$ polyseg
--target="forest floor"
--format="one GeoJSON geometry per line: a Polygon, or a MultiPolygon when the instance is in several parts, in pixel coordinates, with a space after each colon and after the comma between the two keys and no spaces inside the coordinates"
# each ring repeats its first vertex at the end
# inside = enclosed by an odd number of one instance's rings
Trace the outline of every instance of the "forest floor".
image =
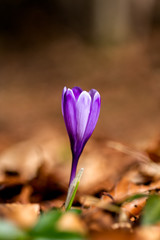
{"type": "MultiPolygon", "coordinates": [[[[76,229],[84,238],[99,239],[125,239],[159,239],[160,233],[159,225],[152,225],[148,230],[144,227],[147,215],[141,213],[150,194],[152,195],[150,201],[154,201],[155,194],[159,195],[160,185],[160,177],[159,173],[160,163],[160,93],[160,34],[156,33],[147,38],[114,46],[97,46],[87,43],[76,34],[70,31],[65,31],[48,39],[43,38],[37,43],[38,36],[32,36],[29,46],[25,41],[26,32],[22,38],[10,39],[1,39],[0,56],[0,180],[0,215],[15,222],[20,229],[32,228],[38,218],[40,210],[45,212],[53,208],[60,208],[65,200],[70,172],[71,156],[68,139],[61,112],[61,96],[63,87],[79,86],[87,91],[94,87],[101,93],[102,103],[100,117],[92,138],[86,146],[79,163],[78,168],[85,167],[84,173],[74,205],[83,211],[80,216],[71,214],[62,220],[59,216],[58,224],[60,231],[72,231],[76,229]],[[137,199],[128,203],[126,199],[131,196],[140,193],[145,194],[137,199]],[[152,231],[155,238],[151,238],[148,231],[152,231]],[[71,225],[66,224],[71,218],[71,225]]],[[[39,239],[33,230],[35,239],[39,239]]],[[[150,219],[148,223],[154,223],[150,219]]],[[[6,237],[0,235],[0,239],[6,237]]]]}

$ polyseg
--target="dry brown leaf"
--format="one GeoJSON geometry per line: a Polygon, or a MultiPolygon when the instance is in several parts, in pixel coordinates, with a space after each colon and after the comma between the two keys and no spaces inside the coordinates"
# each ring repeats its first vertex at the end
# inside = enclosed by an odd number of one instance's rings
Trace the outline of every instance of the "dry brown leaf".
{"type": "Polygon", "coordinates": [[[112,141],[108,141],[107,146],[116,150],[123,153],[127,154],[127,155],[139,160],[141,162],[150,162],[150,158],[148,156],[145,152],[140,152],[142,151],[135,150],[121,143],[112,141]]]}
{"type": "Polygon", "coordinates": [[[150,143],[148,147],[147,146],[146,151],[150,157],[154,162],[160,162],[160,135],[159,137],[155,139],[151,142],[150,143]]]}
{"type": "Polygon", "coordinates": [[[85,223],[81,220],[79,216],[75,214],[70,212],[66,212],[60,219],[57,224],[58,229],[61,231],[65,231],[78,232],[82,234],[86,234],[87,230],[85,223]]]}
{"type": "Polygon", "coordinates": [[[130,233],[132,232],[126,230],[122,230],[118,229],[119,230],[114,230],[104,231],[100,233],[101,232],[96,233],[96,232],[91,233],[90,238],[89,236],[89,240],[129,240],[127,239],[132,240],[141,240],[141,239],[137,237],[134,233],[130,233]]]}
{"type": "Polygon", "coordinates": [[[126,214],[127,214],[129,218],[133,216],[135,217],[139,216],[139,215],[144,207],[146,203],[146,199],[148,198],[144,197],[142,198],[136,199],[130,202],[124,203],[122,206],[123,212],[124,210],[126,214]]]}
{"type": "Polygon", "coordinates": [[[145,164],[145,163],[140,165],[140,167],[139,171],[142,175],[151,179],[152,181],[160,179],[160,163],[157,163],[152,162],[145,164]]]}
{"type": "Polygon", "coordinates": [[[98,208],[94,206],[92,206],[88,209],[83,209],[82,216],[86,224],[89,231],[102,231],[106,229],[110,228],[114,221],[112,215],[107,212],[103,211],[103,209],[98,208]]]}
{"type": "Polygon", "coordinates": [[[15,200],[23,204],[27,204],[30,203],[30,198],[33,191],[33,188],[29,185],[24,185],[19,195],[15,197],[15,200]]]}
{"type": "Polygon", "coordinates": [[[64,200],[57,199],[53,199],[53,200],[42,202],[40,203],[40,207],[43,212],[46,212],[53,208],[60,208],[61,209],[62,208],[64,204],[64,200]]]}
{"type": "Polygon", "coordinates": [[[144,227],[140,227],[136,229],[136,234],[138,239],[145,240],[159,240],[160,238],[160,226],[146,226],[144,227]]]}
{"type": "Polygon", "coordinates": [[[89,195],[83,195],[81,196],[80,196],[79,200],[83,207],[84,206],[85,207],[96,206],[96,204],[101,200],[97,198],[89,195]]]}
{"type": "Polygon", "coordinates": [[[0,200],[1,204],[3,202],[13,202],[13,201],[16,195],[20,193],[23,186],[26,182],[22,179],[20,177],[14,176],[16,177],[5,177],[4,180],[0,182],[0,200]]]}
{"type": "Polygon", "coordinates": [[[7,219],[12,220],[17,225],[21,228],[25,228],[25,229],[29,228],[35,224],[38,218],[39,212],[40,209],[39,204],[23,204],[14,203],[10,204],[0,204],[0,216],[7,219]]]}
{"type": "Polygon", "coordinates": [[[40,147],[32,142],[33,141],[29,141],[25,142],[22,142],[18,143],[3,151],[0,155],[0,175],[4,175],[6,171],[11,172],[17,173],[22,179],[26,180],[30,180],[35,177],[39,168],[44,160],[41,151],[40,147]]]}
{"type": "Polygon", "coordinates": [[[79,188],[80,191],[86,194],[93,194],[103,190],[111,190],[114,186],[121,178],[130,168],[143,162],[148,162],[149,158],[145,154],[137,152],[133,154],[133,153],[130,149],[130,152],[121,152],[108,146],[108,142],[104,141],[103,143],[101,142],[92,141],[87,149],[89,151],[84,152],[80,160],[79,164],[79,168],[83,167],[85,169],[79,188]]]}
{"type": "MultiPolygon", "coordinates": [[[[151,184],[144,185],[144,183],[140,184],[141,183],[136,184],[133,182],[135,182],[133,177],[135,172],[136,171],[130,171],[118,182],[114,189],[110,192],[109,193],[113,198],[116,201],[122,201],[131,196],[137,194],[142,193],[147,194],[151,191],[155,191],[160,189],[160,180],[155,181],[150,183],[151,184]]],[[[108,196],[104,196],[103,195],[102,200],[109,201],[110,203],[111,199],[108,196]]]]}

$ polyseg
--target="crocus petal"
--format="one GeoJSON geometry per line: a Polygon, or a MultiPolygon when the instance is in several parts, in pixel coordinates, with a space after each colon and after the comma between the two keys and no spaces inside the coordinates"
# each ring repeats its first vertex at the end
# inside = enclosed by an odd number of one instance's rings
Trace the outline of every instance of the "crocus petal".
{"type": "Polygon", "coordinates": [[[76,100],[77,100],[82,91],[83,90],[79,87],[75,87],[73,88],[72,89],[72,90],[74,94],[76,100]]]}
{"type": "Polygon", "coordinates": [[[100,111],[101,100],[100,99],[100,94],[96,91],[94,94],[93,100],[92,103],[89,117],[88,121],[84,135],[83,142],[83,144],[85,144],[93,132],[94,129],[98,120],[99,115],[100,111]]]}
{"type": "Polygon", "coordinates": [[[97,94],[97,90],[93,89],[92,88],[89,92],[89,93],[91,97],[93,102],[93,99],[96,92],[97,94]]]}
{"type": "Polygon", "coordinates": [[[88,120],[89,114],[90,114],[91,102],[91,97],[88,92],[84,91],[80,94],[80,95],[77,101],[76,106],[76,115],[77,131],[77,137],[79,141],[81,141],[84,135],[84,134],[88,120]]]}
{"type": "Polygon", "coordinates": [[[63,106],[64,116],[65,124],[70,138],[71,144],[72,149],[73,147],[73,146],[76,141],[76,133],[77,129],[76,118],[76,114],[75,110],[76,104],[74,95],[71,89],[68,89],[65,94],[64,97],[63,106]]]}
{"type": "Polygon", "coordinates": [[[65,86],[62,93],[62,96],[61,106],[62,110],[62,114],[64,117],[64,96],[67,90],[67,88],[65,86]]]}

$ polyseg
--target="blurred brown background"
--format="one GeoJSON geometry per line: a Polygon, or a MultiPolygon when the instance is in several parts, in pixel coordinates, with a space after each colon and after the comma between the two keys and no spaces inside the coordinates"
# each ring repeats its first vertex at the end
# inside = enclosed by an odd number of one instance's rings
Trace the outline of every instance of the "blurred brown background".
{"type": "Polygon", "coordinates": [[[66,132],[61,113],[61,94],[64,86],[70,87],[77,86],[87,90],[95,88],[99,91],[102,97],[102,107],[99,121],[93,137],[111,139],[134,145],[142,145],[159,134],[160,130],[160,6],[159,0],[87,0],[80,0],[76,1],[70,0],[0,0],[0,146],[1,150],[17,142],[33,138],[49,139],[57,132],[64,135],[66,132]]]}

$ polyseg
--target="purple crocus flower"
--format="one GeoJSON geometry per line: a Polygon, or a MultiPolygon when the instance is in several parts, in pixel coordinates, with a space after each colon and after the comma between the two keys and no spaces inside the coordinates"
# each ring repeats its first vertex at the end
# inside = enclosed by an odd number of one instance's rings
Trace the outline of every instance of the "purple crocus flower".
{"type": "Polygon", "coordinates": [[[70,185],[74,178],[75,178],[77,165],[80,156],[86,143],[92,134],[97,122],[99,116],[100,110],[101,101],[100,94],[94,89],[92,89],[88,92],[84,91],[80,88],[79,87],[75,87],[71,89],[64,87],[62,97],[62,112],[67,130],[70,140],[71,147],[72,153],[72,167],[70,179],[70,185]]]}

